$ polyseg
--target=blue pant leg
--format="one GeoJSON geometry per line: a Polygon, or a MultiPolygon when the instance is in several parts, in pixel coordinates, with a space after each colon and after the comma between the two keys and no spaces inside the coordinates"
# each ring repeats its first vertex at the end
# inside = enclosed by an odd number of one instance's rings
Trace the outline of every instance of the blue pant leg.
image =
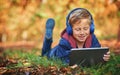
{"type": "Polygon", "coordinates": [[[42,56],[45,56],[43,55],[48,56],[49,56],[49,53],[51,49],[51,45],[53,41],[52,37],[52,33],[54,28],[55,23],[54,19],[50,18],[49,18],[46,23],[46,30],[43,44],[42,52],[42,56]]]}
{"type": "Polygon", "coordinates": [[[47,56],[48,57],[51,49],[51,45],[53,41],[53,39],[51,37],[50,39],[44,38],[44,40],[42,50],[42,56],[47,56]]]}

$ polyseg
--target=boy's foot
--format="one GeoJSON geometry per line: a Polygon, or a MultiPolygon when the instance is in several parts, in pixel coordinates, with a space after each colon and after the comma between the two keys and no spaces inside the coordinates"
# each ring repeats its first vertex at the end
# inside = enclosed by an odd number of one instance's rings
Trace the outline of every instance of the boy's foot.
{"type": "Polygon", "coordinates": [[[49,18],[46,23],[46,30],[45,37],[48,39],[52,38],[53,29],[55,24],[55,23],[54,19],[50,18],[49,18]]]}

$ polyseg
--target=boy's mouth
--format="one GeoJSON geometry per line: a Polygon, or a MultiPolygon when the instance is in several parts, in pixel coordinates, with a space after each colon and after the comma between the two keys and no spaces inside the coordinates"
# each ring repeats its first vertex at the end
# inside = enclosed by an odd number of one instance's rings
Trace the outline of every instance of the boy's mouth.
{"type": "Polygon", "coordinates": [[[81,40],[84,40],[85,38],[85,36],[79,36],[80,41],[81,40]]]}

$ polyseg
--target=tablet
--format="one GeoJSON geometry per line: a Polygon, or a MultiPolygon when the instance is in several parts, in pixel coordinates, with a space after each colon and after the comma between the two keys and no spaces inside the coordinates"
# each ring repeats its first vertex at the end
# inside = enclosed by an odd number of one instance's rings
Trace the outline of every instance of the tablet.
{"type": "Polygon", "coordinates": [[[87,66],[85,67],[90,66],[91,66],[99,64],[102,64],[104,62],[103,58],[104,54],[106,54],[109,50],[109,48],[107,47],[102,47],[98,48],[75,48],[71,49],[71,51],[69,57],[70,57],[70,61],[69,65],[71,66],[75,64],[82,66],[87,66]]]}

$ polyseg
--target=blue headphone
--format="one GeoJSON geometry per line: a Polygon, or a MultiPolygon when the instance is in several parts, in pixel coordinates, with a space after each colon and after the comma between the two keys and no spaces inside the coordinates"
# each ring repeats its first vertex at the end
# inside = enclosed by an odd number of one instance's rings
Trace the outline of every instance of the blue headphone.
{"type": "Polygon", "coordinates": [[[77,10],[86,10],[91,16],[91,22],[92,20],[90,27],[90,33],[94,33],[94,22],[92,16],[88,10],[84,8],[76,8],[74,9],[70,12],[66,18],[66,23],[67,27],[66,30],[69,35],[72,35],[73,33],[71,25],[69,23],[69,18],[72,13],[77,10]]]}

